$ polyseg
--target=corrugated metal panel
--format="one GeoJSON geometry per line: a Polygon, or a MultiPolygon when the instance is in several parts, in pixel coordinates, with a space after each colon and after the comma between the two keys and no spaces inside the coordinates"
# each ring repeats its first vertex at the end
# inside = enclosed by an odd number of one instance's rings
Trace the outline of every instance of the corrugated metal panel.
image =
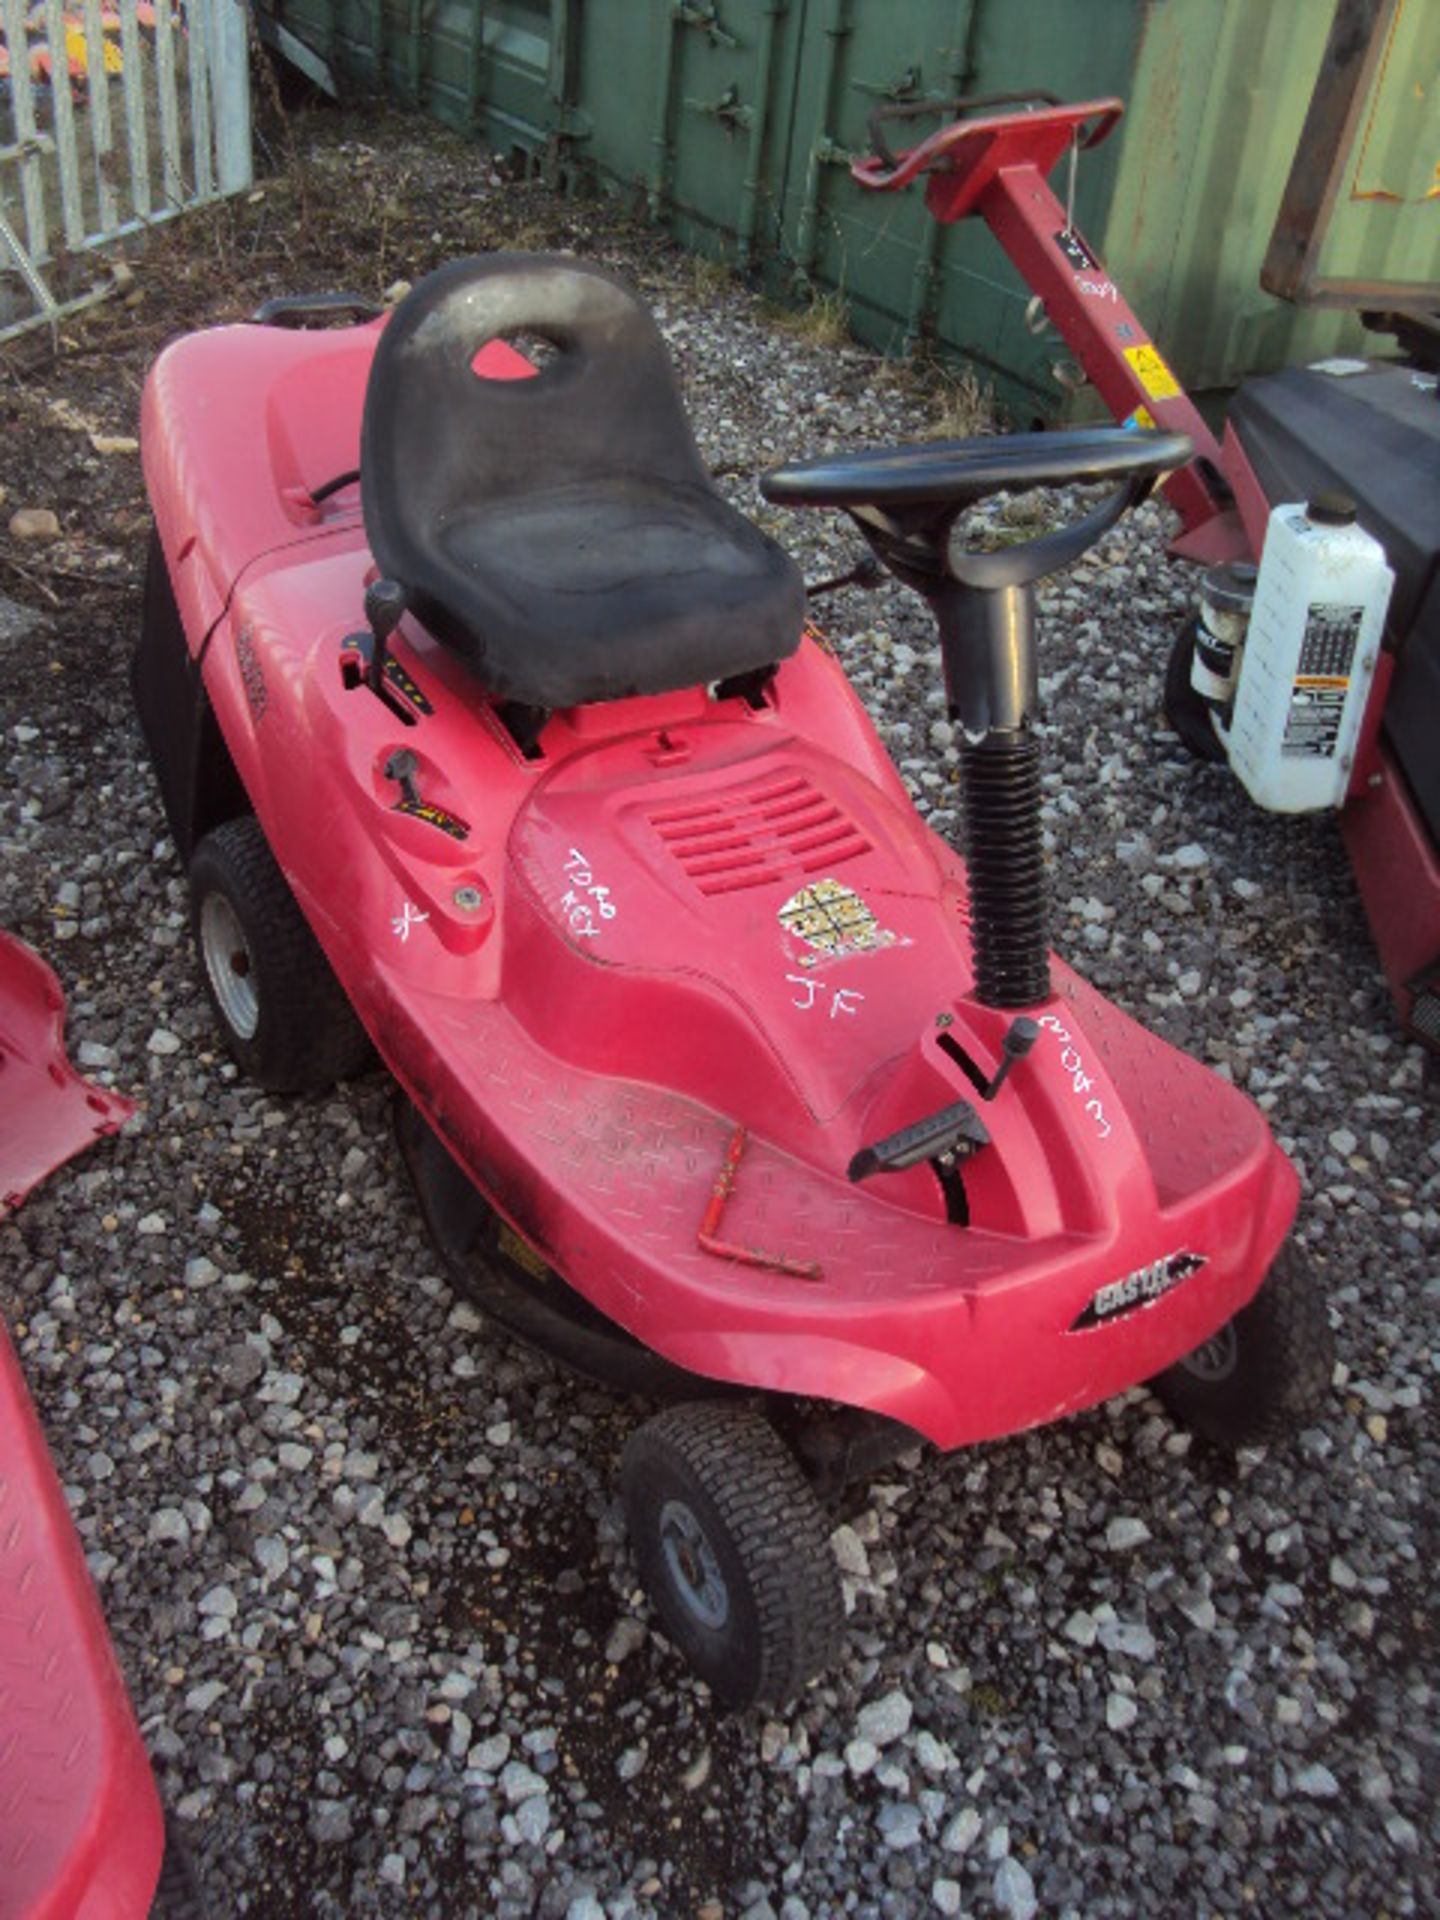
{"type": "Polygon", "coordinates": [[[1367,306],[1418,313],[1434,312],[1440,292],[1440,62],[1440,12],[1419,0],[1341,0],[1261,275],[1265,287],[1307,305],[1367,306]]]}
{"type": "MultiPolygon", "coordinates": [[[[1121,164],[1101,244],[1110,271],[1191,390],[1231,386],[1246,375],[1339,351],[1378,349],[1352,313],[1301,310],[1264,292],[1258,280],[1334,14],[1333,0],[1293,0],[1261,6],[1229,0],[1175,0],[1149,8],[1123,130],[1121,164]]],[[[1440,280],[1440,204],[1428,202],[1429,234],[1417,219],[1383,234],[1372,202],[1346,209],[1373,253],[1416,276],[1440,280]]],[[[1405,86],[1420,78],[1430,90],[1440,67],[1440,6],[1406,8],[1414,21],[1405,86]]],[[[1377,150],[1400,154],[1390,130],[1378,135],[1395,103],[1376,117],[1377,150]]],[[[1430,166],[1440,155],[1431,97],[1430,166]]]]}
{"type": "MultiPolygon", "coordinates": [[[[918,0],[902,9],[831,2],[821,14],[829,44],[814,45],[801,80],[782,249],[821,284],[842,288],[860,332],[891,352],[936,337],[994,375],[1005,398],[1022,412],[1049,411],[1064,399],[1049,373],[1057,352],[1041,346],[1022,324],[1029,291],[979,220],[942,228],[925,213],[924,194],[870,194],[852,182],[846,157],[866,151],[869,115],[890,100],[951,100],[962,94],[1000,94],[1037,85],[1075,101],[1118,90],[1135,56],[1139,16],[1134,0],[1090,0],[1082,14],[1069,0],[1029,0],[1022,9],[1001,0],[918,0]]],[[[1099,226],[1114,178],[1114,159],[1100,149],[1079,185],[1077,220],[1099,226]]],[[[944,122],[938,117],[917,129],[930,132],[944,122]]]]}
{"type": "Polygon", "coordinates": [[[564,101],[556,84],[563,74],[572,21],[579,11],[578,0],[264,0],[264,11],[327,62],[348,89],[381,87],[461,131],[478,132],[502,153],[517,145],[528,152],[541,149],[554,131],[565,124],[564,101]]]}
{"type": "Polygon", "coordinates": [[[732,0],[722,9],[675,6],[657,32],[642,10],[607,1],[602,39],[591,39],[582,76],[582,97],[595,118],[594,153],[599,164],[639,181],[634,135],[643,127],[649,138],[643,176],[652,213],[670,218],[682,236],[747,267],[773,250],[780,195],[794,128],[794,80],[803,63],[804,0],[732,0]],[[622,31],[630,41],[635,92],[629,100],[596,92],[588,79],[610,59],[609,48],[622,31]]]}
{"type": "MultiPolygon", "coordinates": [[[[1030,414],[1059,411],[1066,398],[1051,376],[1058,350],[1025,330],[1026,289],[978,222],[941,229],[925,214],[921,195],[867,195],[850,181],[846,164],[876,104],[1040,87],[1071,100],[1117,92],[1131,102],[1123,135],[1081,162],[1075,215],[1187,382],[1201,389],[1359,340],[1358,324],[1342,316],[1299,313],[1260,291],[1258,274],[1333,13],[1334,0],[1002,0],[624,0],[266,0],[269,11],[354,81],[376,83],[500,148],[534,154],[559,178],[591,178],[640,199],[685,241],[762,271],[774,291],[840,288],[860,336],[894,350],[930,335],[990,368],[1001,396],[1030,414]]],[[[1440,4],[1411,2],[1424,19],[1418,54],[1440,54],[1440,4]]],[[[1387,165],[1404,152],[1385,134],[1387,165]]]]}

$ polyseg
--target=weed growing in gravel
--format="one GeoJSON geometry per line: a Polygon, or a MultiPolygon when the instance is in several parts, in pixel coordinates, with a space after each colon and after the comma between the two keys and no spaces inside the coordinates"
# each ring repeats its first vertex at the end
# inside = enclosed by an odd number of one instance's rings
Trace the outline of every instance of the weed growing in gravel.
{"type": "Polygon", "coordinates": [[[736,278],[730,263],[722,259],[695,253],[687,256],[687,270],[688,290],[697,302],[708,303],[734,289],[736,278]]]}
{"type": "Polygon", "coordinates": [[[805,305],[799,309],[767,300],[762,306],[763,315],[770,324],[814,348],[832,351],[853,344],[849,321],[849,305],[841,289],[827,291],[812,291],[805,305]]]}
{"type": "Polygon", "coordinates": [[[996,432],[998,427],[993,391],[983,384],[975,370],[967,366],[957,370],[946,366],[935,366],[930,375],[934,406],[931,437],[938,439],[972,437],[996,432]]]}
{"type": "Polygon", "coordinates": [[[910,360],[881,360],[871,376],[876,387],[893,386],[923,409],[927,417],[921,434],[928,439],[966,438],[1002,432],[1007,424],[992,389],[972,366],[941,360],[934,352],[922,347],[910,360]]]}

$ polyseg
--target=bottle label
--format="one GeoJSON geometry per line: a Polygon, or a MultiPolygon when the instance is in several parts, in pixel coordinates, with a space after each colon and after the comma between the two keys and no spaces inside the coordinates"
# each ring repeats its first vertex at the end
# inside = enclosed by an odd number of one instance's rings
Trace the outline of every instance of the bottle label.
{"type": "Polygon", "coordinates": [[[1334,757],[1353,672],[1363,606],[1313,602],[1309,608],[1289,704],[1281,751],[1284,758],[1322,759],[1334,757]]]}

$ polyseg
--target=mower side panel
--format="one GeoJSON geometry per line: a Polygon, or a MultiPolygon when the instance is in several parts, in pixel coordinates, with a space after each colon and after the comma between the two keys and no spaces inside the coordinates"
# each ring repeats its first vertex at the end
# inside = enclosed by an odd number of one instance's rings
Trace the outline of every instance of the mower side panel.
{"type": "Polygon", "coordinates": [[[311,495],[358,466],[360,411],[381,322],[341,330],[309,332],[250,325],[214,329],[173,343],[152,367],[142,400],[141,435],[146,482],[155,517],[141,639],[134,662],[132,689],[156,770],[171,832],[183,861],[206,831],[238,812],[261,806],[262,768],[253,737],[265,704],[263,683],[241,658],[248,636],[228,617],[239,583],[312,543],[335,539],[360,543],[357,488],[347,485],[317,506],[311,495]]]}
{"type": "Polygon", "coordinates": [[[64,997],[54,972],[32,950],[12,936],[0,930],[0,1221],[7,1217],[48,1173],[97,1139],[116,1131],[134,1110],[131,1102],[82,1078],[70,1065],[64,1049],[64,997]]]}
{"type": "MultiPolygon", "coordinates": [[[[1440,842],[1440,567],[1439,563],[1417,612],[1413,627],[1401,643],[1395,663],[1391,696],[1386,700],[1382,730],[1395,764],[1403,771],[1416,810],[1423,821],[1432,851],[1440,842]]],[[[1440,487],[1436,488],[1436,513],[1440,516],[1440,487]]],[[[1440,456],[1437,452],[1437,469],[1440,473],[1440,456]]]]}
{"type": "Polygon", "coordinates": [[[145,1920],[159,1876],[164,1837],[160,1801],[74,1529],[9,1338],[0,1326],[0,1917],[9,1920],[145,1920]]]}
{"type": "Polygon", "coordinates": [[[156,772],[169,828],[182,862],[187,865],[196,843],[208,830],[247,807],[244,792],[205,689],[199,664],[191,656],[169,576],[167,561],[157,532],[152,538],[147,567],[141,635],[132,661],[132,695],[156,772]]]}

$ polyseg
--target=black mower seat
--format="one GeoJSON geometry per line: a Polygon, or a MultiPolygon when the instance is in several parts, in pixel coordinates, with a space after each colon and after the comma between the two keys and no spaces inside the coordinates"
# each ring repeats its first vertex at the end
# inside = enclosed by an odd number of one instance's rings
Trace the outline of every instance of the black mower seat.
{"type": "Polygon", "coordinates": [[[380,339],[366,393],[361,446],[361,489],[367,536],[381,573],[401,583],[418,617],[499,697],[549,709],[721,680],[771,664],[795,651],[804,618],[804,584],[784,551],[720,498],[699,458],[661,336],[639,300],[606,272],[562,258],[499,254],[455,262],[427,276],[402,302],[380,339]],[[526,377],[485,377],[473,368],[482,347],[503,339],[546,343],[547,357],[526,377]]]}

